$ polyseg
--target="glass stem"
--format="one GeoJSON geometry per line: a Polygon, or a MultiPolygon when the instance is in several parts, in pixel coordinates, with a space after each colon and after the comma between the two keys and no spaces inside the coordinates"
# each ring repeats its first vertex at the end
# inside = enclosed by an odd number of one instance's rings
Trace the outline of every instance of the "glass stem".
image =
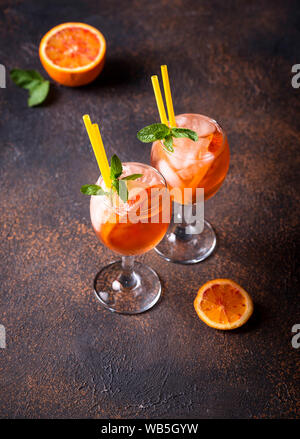
{"type": "Polygon", "coordinates": [[[178,224],[176,228],[175,232],[177,239],[184,241],[188,241],[192,239],[193,235],[189,233],[187,233],[187,228],[192,225],[195,221],[194,219],[190,222],[185,219],[187,218],[191,218],[192,208],[193,210],[193,205],[179,205],[174,203],[173,207],[174,217],[174,222],[178,224]],[[185,209],[185,213],[184,215],[184,211],[185,209]]]}
{"type": "Polygon", "coordinates": [[[135,287],[137,283],[137,280],[134,271],[134,256],[122,256],[122,272],[120,276],[119,281],[124,289],[131,289],[135,287]]]}

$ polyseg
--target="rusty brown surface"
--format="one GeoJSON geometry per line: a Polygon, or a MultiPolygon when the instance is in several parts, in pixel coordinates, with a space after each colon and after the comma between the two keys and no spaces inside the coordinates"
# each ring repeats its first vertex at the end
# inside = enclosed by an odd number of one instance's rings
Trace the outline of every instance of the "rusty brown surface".
{"type": "Polygon", "coordinates": [[[46,105],[33,109],[26,108],[26,93],[7,80],[7,89],[0,89],[0,156],[1,190],[0,196],[1,278],[0,322],[7,330],[7,349],[0,349],[0,417],[5,418],[85,417],[102,418],[158,417],[235,418],[299,418],[299,352],[291,346],[291,327],[299,321],[299,284],[296,280],[299,204],[300,90],[291,88],[291,66],[300,62],[300,9],[297,1],[195,1],[189,0],[120,2],[115,0],[99,1],[38,1],[8,1],[0,0],[0,62],[8,68],[34,68],[42,72],[37,51],[39,40],[48,29],[61,22],[74,20],[87,22],[99,28],[108,40],[108,55],[105,70],[93,85],[71,90],[54,84],[46,105]],[[98,243],[90,225],[89,200],[79,193],[80,185],[97,180],[97,169],[81,119],[85,112],[101,124],[103,138],[109,154],[118,153],[122,159],[149,163],[150,149],[135,138],[138,129],[158,119],[150,79],[162,63],[168,63],[176,112],[199,112],[214,117],[227,131],[232,154],[229,174],[218,194],[206,204],[206,216],[218,232],[218,249],[208,260],[195,266],[178,266],[163,261],[153,251],[140,258],[157,270],[163,282],[163,299],[152,311],[133,317],[115,315],[103,309],[92,295],[92,280],[99,268],[116,257],[98,243]],[[193,300],[200,285],[215,277],[231,277],[250,292],[255,302],[255,314],[245,327],[233,332],[219,332],[208,327],[198,319],[193,309],[193,300]]]}

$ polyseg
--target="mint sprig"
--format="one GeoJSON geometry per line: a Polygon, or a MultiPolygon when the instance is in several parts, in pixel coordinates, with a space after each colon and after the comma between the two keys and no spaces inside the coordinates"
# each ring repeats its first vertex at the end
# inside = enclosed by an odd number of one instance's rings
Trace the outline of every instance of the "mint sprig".
{"type": "Polygon", "coordinates": [[[111,181],[112,185],[110,192],[106,192],[99,186],[94,184],[90,185],[83,185],[80,190],[83,194],[90,195],[100,195],[111,196],[112,191],[116,191],[123,202],[128,202],[128,192],[127,185],[126,181],[131,180],[135,180],[143,176],[143,174],[132,174],[119,179],[123,172],[122,164],[120,160],[117,155],[113,155],[111,159],[110,174],[111,181]]]}
{"type": "Polygon", "coordinates": [[[49,81],[44,79],[36,70],[30,70],[14,69],[10,71],[10,76],[12,80],[16,85],[25,89],[29,91],[28,106],[31,107],[36,106],[44,102],[49,92],[50,85],[49,81]]]}
{"type": "Polygon", "coordinates": [[[137,137],[141,142],[146,143],[151,143],[157,140],[163,140],[163,148],[169,152],[174,152],[173,142],[173,138],[188,138],[191,140],[196,141],[198,140],[198,136],[196,132],[189,129],[183,128],[171,128],[164,124],[160,123],[157,123],[150,125],[143,128],[137,133],[137,137]]]}

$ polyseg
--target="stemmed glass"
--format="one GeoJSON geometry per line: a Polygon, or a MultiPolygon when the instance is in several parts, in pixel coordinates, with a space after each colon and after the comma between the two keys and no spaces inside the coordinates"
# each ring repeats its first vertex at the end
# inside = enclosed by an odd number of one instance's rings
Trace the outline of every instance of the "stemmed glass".
{"type": "MultiPolygon", "coordinates": [[[[151,308],[158,300],[161,294],[161,284],[157,273],[150,267],[134,260],[135,255],[142,254],[155,247],[161,240],[165,234],[170,222],[170,202],[165,179],[157,170],[146,164],[131,162],[123,163],[122,179],[131,174],[143,174],[143,176],[133,181],[127,181],[128,193],[128,201],[123,203],[115,191],[112,197],[93,195],[90,202],[90,213],[92,225],[97,236],[103,244],[112,250],[122,255],[121,259],[102,268],[96,276],[94,282],[94,292],[101,303],[111,311],[127,314],[138,314],[151,308]]],[[[96,184],[103,185],[101,176],[96,184]]]]}
{"type": "Polygon", "coordinates": [[[174,152],[169,152],[164,149],[160,140],[153,143],[151,153],[151,164],[162,173],[166,180],[169,188],[173,194],[174,206],[173,210],[174,214],[169,228],[163,240],[156,246],[156,250],[165,260],[185,264],[197,263],[204,260],[212,253],[216,245],[216,234],[208,221],[204,220],[202,224],[198,224],[201,218],[195,219],[192,212],[196,210],[196,200],[197,188],[203,188],[205,201],[218,191],[224,180],[229,168],[229,147],[226,135],[218,123],[214,120],[206,116],[198,114],[181,114],[176,117],[176,126],[193,130],[198,134],[198,142],[185,138],[174,139],[174,152]],[[190,197],[184,199],[184,191],[190,187],[190,197]]]}

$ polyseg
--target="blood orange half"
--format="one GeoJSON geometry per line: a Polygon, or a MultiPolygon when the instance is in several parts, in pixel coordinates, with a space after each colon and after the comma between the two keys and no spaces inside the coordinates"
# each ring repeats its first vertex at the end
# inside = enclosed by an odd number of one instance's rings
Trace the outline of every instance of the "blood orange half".
{"type": "Polygon", "coordinates": [[[82,23],[71,22],[69,23],[64,23],[53,28],[42,38],[39,49],[39,55],[43,66],[51,78],[63,85],[70,86],[79,86],[87,84],[93,81],[99,74],[103,68],[105,60],[106,48],[106,42],[102,33],[92,26],[82,23]]]}
{"type": "Polygon", "coordinates": [[[217,329],[226,330],[234,329],[243,325],[250,317],[253,311],[253,303],[251,298],[247,292],[239,285],[230,279],[215,279],[204,284],[199,290],[196,298],[194,302],[195,309],[200,319],[210,326],[217,329]]]}

